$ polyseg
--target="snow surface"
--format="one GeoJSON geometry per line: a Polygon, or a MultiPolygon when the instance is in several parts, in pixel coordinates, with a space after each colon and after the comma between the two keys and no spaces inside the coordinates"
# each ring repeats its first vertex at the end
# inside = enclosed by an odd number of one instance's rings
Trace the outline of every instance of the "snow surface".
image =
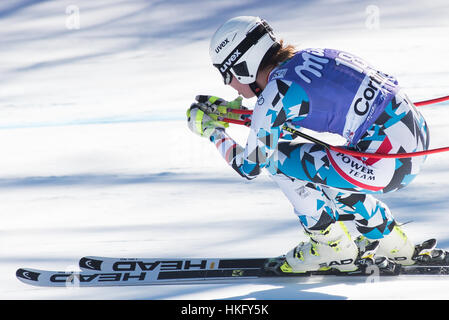
{"type": "MultiPolygon", "coordinates": [[[[286,252],[304,237],[289,203],[266,174],[251,182],[241,179],[224,162],[211,144],[189,132],[185,122],[185,112],[196,94],[215,94],[227,99],[236,98],[233,89],[223,86],[218,72],[211,67],[208,56],[208,40],[220,23],[235,15],[261,15],[272,25],[279,36],[299,47],[323,47],[336,48],[358,54],[385,72],[395,74],[413,101],[447,95],[449,91],[449,64],[447,58],[449,34],[449,5],[446,0],[357,1],[353,0],[309,1],[258,1],[254,0],[222,1],[148,1],[136,0],[58,1],[2,0],[0,4],[0,173],[0,299],[449,299],[449,277],[401,277],[390,279],[361,279],[323,278],[278,280],[266,279],[234,283],[140,287],[78,288],[38,288],[23,284],[14,277],[18,267],[76,271],[78,259],[86,255],[132,257],[249,257],[276,256],[286,252]],[[76,9],[79,13],[79,29],[76,24],[76,9]]],[[[414,221],[404,227],[416,242],[436,236],[440,247],[449,249],[449,202],[449,157],[449,153],[429,156],[422,172],[410,186],[398,192],[381,196],[400,222],[414,221]]],[[[449,103],[421,108],[431,130],[431,148],[448,145],[446,128],[449,123],[449,103]]],[[[245,142],[246,128],[232,127],[229,131],[241,143],[245,142]]],[[[340,137],[321,135],[327,142],[338,143],[340,137]]]]}

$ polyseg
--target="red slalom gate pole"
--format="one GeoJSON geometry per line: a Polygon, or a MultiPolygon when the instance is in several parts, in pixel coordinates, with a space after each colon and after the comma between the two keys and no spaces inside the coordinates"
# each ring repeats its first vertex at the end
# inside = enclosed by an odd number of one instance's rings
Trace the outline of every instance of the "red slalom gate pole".
{"type": "Polygon", "coordinates": [[[414,102],[415,106],[421,106],[433,104],[441,102],[447,101],[449,100],[449,96],[445,96],[443,97],[427,100],[422,101],[418,102],[414,102]]]}

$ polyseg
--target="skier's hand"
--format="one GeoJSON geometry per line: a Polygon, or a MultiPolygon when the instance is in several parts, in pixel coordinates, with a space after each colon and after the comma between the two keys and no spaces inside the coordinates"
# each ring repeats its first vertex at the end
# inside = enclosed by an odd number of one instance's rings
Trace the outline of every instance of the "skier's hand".
{"type": "Polygon", "coordinates": [[[213,114],[209,115],[204,112],[197,103],[193,103],[187,111],[187,120],[189,129],[193,132],[203,137],[210,138],[212,134],[218,130],[223,130],[229,126],[229,124],[225,122],[217,120],[216,115],[214,116],[213,114]]]}
{"type": "Polygon", "coordinates": [[[229,102],[221,98],[215,96],[205,95],[199,95],[195,97],[196,103],[200,108],[204,112],[209,115],[216,115],[221,117],[228,118],[236,120],[244,120],[250,116],[248,115],[243,115],[230,112],[229,109],[233,109],[248,110],[247,108],[241,105],[243,98],[239,96],[235,100],[229,102]]]}

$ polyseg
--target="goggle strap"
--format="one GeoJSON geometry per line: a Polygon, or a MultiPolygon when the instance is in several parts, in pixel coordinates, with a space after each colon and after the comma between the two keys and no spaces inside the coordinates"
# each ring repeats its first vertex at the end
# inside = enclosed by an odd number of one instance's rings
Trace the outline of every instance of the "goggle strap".
{"type": "Polygon", "coordinates": [[[221,64],[213,64],[219,70],[226,82],[228,75],[226,75],[238,60],[242,56],[266,34],[270,31],[262,24],[258,24],[253,30],[248,33],[243,41],[239,43],[239,45],[225,58],[221,64]]]}

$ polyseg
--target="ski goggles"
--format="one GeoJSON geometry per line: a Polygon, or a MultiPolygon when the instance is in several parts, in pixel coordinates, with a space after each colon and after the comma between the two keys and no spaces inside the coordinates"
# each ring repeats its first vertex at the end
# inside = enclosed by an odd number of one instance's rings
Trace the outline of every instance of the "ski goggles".
{"type": "Polygon", "coordinates": [[[244,61],[237,63],[240,58],[253,46],[266,34],[273,30],[263,20],[262,24],[259,24],[249,32],[247,34],[244,40],[241,41],[238,45],[224,60],[221,64],[213,64],[219,71],[223,78],[225,86],[226,85],[230,84],[233,78],[233,74],[231,70],[238,76],[250,76],[248,69],[246,61],[244,61]]]}

